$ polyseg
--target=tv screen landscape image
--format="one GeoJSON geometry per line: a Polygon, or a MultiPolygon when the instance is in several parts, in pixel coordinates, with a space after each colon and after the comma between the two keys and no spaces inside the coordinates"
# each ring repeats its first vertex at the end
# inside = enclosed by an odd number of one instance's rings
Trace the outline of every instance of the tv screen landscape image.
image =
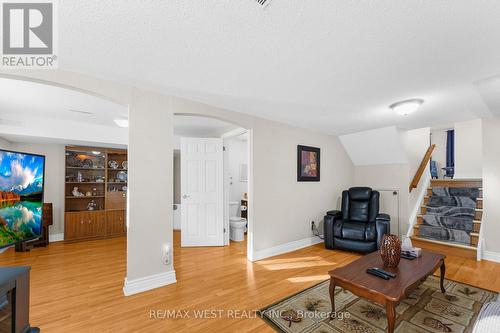
{"type": "Polygon", "coordinates": [[[40,155],[8,151],[0,149],[0,248],[12,245],[20,241],[27,240],[39,237],[41,233],[44,180],[45,157],[40,155]]]}

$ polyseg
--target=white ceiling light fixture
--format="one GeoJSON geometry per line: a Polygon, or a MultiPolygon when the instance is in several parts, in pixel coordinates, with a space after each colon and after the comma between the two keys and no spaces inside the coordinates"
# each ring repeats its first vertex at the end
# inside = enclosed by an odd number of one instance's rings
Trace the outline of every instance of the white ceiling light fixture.
{"type": "Polygon", "coordinates": [[[128,119],[114,119],[115,124],[120,127],[124,128],[128,128],[129,127],[129,123],[128,119]]]}
{"type": "Polygon", "coordinates": [[[424,103],[424,99],[407,99],[409,100],[405,100],[397,102],[389,106],[392,110],[394,110],[397,114],[406,116],[418,110],[420,106],[424,103]]]}

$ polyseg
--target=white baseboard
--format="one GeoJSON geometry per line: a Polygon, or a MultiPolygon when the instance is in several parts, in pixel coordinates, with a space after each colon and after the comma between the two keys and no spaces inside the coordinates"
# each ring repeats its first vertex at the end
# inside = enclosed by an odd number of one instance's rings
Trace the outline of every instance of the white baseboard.
{"type": "Polygon", "coordinates": [[[174,270],[163,273],[161,273],[132,280],[125,279],[123,290],[125,296],[129,296],[135,294],[165,286],[171,284],[176,283],[176,274],[174,270]]]}
{"type": "Polygon", "coordinates": [[[64,233],[50,234],[49,232],[49,240],[50,244],[52,242],[64,241],[64,233]]]}
{"type": "Polygon", "coordinates": [[[487,251],[483,251],[482,254],[482,258],[483,260],[487,260],[491,261],[498,262],[500,263],[500,254],[499,252],[487,251]]]}
{"type": "Polygon", "coordinates": [[[291,252],[299,249],[317,244],[323,242],[323,240],[316,236],[307,238],[287,243],[261,250],[254,251],[254,252],[250,259],[252,262],[260,260],[281,254],[291,252]]]}

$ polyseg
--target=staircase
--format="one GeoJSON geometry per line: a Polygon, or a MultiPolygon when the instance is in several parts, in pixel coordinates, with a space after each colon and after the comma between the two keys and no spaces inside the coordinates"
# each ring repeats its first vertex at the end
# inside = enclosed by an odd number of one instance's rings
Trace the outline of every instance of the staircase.
{"type": "Polygon", "coordinates": [[[473,258],[477,258],[477,248],[481,226],[483,202],[482,197],[482,179],[464,179],[462,180],[432,180],[422,204],[420,213],[417,217],[417,222],[414,226],[412,242],[415,246],[445,254],[473,258]]]}

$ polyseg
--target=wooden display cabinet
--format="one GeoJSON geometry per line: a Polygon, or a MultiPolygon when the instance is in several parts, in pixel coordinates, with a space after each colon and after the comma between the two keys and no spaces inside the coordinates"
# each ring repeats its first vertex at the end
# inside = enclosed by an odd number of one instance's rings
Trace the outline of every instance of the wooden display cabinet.
{"type": "Polygon", "coordinates": [[[66,150],[65,208],[65,241],[70,242],[126,235],[126,204],[127,182],[127,151],[123,150],[94,147],[84,147],[68,146],[66,150]]]}

